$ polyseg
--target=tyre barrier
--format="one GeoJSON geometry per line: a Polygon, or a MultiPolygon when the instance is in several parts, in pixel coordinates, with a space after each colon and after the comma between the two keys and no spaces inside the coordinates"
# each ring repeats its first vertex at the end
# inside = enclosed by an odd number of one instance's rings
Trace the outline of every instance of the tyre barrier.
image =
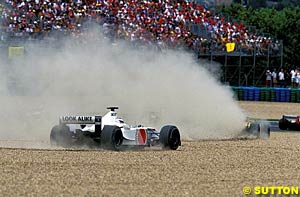
{"type": "Polygon", "coordinates": [[[232,86],[229,88],[231,88],[233,92],[236,99],[242,101],[259,101],[278,102],[291,102],[300,103],[300,89],[294,88],[278,88],[254,87],[236,86],[232,86]]]}

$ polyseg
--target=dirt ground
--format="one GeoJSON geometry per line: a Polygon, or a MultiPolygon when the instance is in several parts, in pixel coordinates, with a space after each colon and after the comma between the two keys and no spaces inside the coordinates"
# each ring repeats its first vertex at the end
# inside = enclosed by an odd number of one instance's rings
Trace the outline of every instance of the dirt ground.
{"type": "Polygon", "coordinates": [[[290,103],[270,102],[246,102],[240,101],[239,104],[245,111],[248,116],[253,118],[268,119],[279,119],[281,118],[283,114],[292,114],[294,115],[299,114],[300,110],[300,104],[298,103],[290,103]]]}
{"type": "MultiPolygon", "coordinates": [[[[300,186],[300,170],[299,166],[300,160],[300,133],[272,132],[270,140],[229,140],[189,142],[183,142],[182,147],[177,151],[168,151],[156,150],[119,152],[105,151],[91,151],[24,149],[0,148],[0,196],[137,196],[164,196],[168,195],[177,196],[243,196],[242,190],[244,186],[296,185],[300,186]]],[[[298,104],[239,102],[240,106],[252,117],[261,118],[279,118],[283,113],[297,114],[300,108],[298,104]]]]}

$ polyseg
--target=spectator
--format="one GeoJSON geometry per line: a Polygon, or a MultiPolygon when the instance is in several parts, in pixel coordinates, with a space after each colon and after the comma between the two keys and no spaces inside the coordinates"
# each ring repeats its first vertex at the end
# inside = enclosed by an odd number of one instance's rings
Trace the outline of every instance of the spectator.
{"type": "Polygon", "coordinates": [[[296,86],[296,82],[298,84],[299,83],[296,79],[297,69],[296,71],[292,69],[290,73],[291,77],[291,86],[294,87],[296,86]]]}
{"type": "Polygon", "coordinates": [[[277,86],[277,73],[275,67],[272,73],[272,83],[273,81],[272,86],[275,87],[277,86]]]}
{"type": "Polygon", "coordinates": [[[110,39],[123,38],[139,46],[142,44],[151,44],[160,49],[167,48],[184,47],[206,53],[213,49],[221,52],[225,52],[226,43],[230,42],[236,45],[235,49],[247,53],[252,53],[256,50],[259,55],[266,55],[268,50],[268,46],[276,46],[271,38],[257,35],[249,30],[241,23],[232,23],[227,21],[222,17],[201,5],[197,4],[193,1],[177,1],[173,0],[163,1],[158,1],[146,0],[142,1],[130,0],[123,1],[115,0],[104,1],[79,0],[75,1],[55,0],[24,0],[20,1],[12,0],[5,1],[10,8],[5,10],[2,14],[2,25],[6,32],[14,36],[33,38],[38,36],[47,37],[50,32],[55,31],[66,33],[75,37],[82,35],[85,36],[83,24],[85,21],[94,20],[102,25],[104,29],[105,36],[110,39]],[[208,35],[197,36],[192,32],[193,26],[204,27],[205,31],[208,35]]]}
{"type": "Polygon", "coordinates": [[[295,87],[298,87],[299,89],[300,85],[300,73],[299,69],[296,69],[296,82],[295,87]]]}
{"type": "Polygon", "coordinates": [[[284,71],[282,68],[278,75],[279,79],[279,83],[280,87],[284,87],[285,85],[285,76],[284,71]]]}
{"type": "Polygon", "coordinates": [[[272,85],[272,74],[269,69],[268,71],[267,69],[266,74],[266,87],[271,87],[272,85]]]}

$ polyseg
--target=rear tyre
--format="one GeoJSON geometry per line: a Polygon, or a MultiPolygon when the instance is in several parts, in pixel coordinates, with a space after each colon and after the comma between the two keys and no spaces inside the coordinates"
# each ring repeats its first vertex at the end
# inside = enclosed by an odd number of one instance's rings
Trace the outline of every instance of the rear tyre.
{"type": "Polygon", "coordinates": [[[288,128],[288,121],[286,119],[282,118],[281,120],[280,118],[278,125],[281,130],[287,130],[288,128]]]}
{"type": "Polygon", "coordinates": [[[112,150],[120,150],[123,140],[123,135],[121,130],[122,129],[116,126],[113,126],[105,125],[101,133],[101,146],[104,148],[112,150]]]}
{"type": "Polygon", "coordinates": [[[70,130],[68,126],[64,125],[57,125],[53,127],[50,134],[50,141],[51,145],[58,146],[67,147],[71,146],[72,136],[70,132],[70,130]]]}
{"type": "Polygon", "coordinates": [[[175,126],[169,125],[163,126],[160,132],[160,136],[159,138],[160,142],[163,146],[163,148],[167,149],[176,150],[181,144],[180,133],[177,127],[175,126]]]}

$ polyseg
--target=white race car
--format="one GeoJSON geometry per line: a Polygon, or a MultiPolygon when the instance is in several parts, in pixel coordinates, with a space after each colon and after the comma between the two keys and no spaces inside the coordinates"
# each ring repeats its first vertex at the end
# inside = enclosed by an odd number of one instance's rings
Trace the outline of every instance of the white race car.
{"type": "Polygon", "coordinates": [[[141,148],[155,146],[161,146],[166,149],[176,150],[181,144],[180,134],[179,130],[176,126],[170,125],[163,126],[159,132],[157,129],[150,127],[145,127],[141,125],[135,126],[128,126],[123,120],[117,116],[116,110],[119,107],[108,107],[109,111],[106,115],[102,116],[61,116],[59,120],[59,125],[54,126],[51,131],[50,138],[51,144],[68,148],[66,147],[83,146],[81,145],[100,147],[115,150],[120,150],[128,148],[141,148]]]}

